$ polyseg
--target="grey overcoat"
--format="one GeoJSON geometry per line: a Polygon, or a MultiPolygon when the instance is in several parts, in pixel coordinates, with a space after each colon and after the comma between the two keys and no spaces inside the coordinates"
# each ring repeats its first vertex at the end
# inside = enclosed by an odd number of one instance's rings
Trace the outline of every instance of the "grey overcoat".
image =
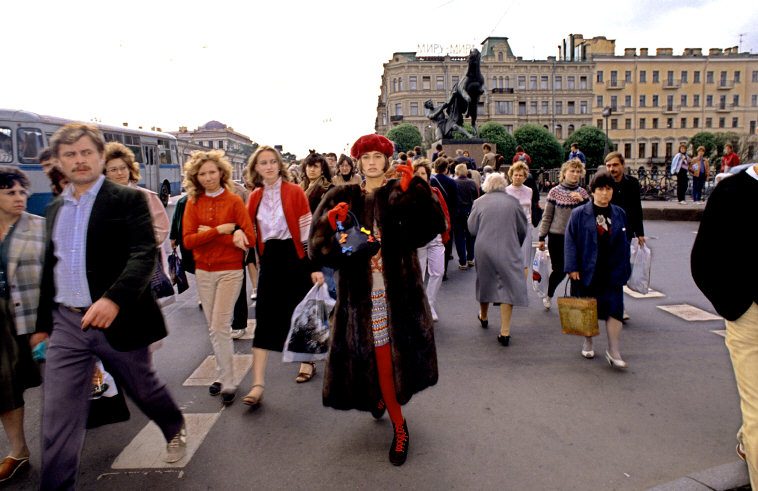
{"type": "Polygon", "coordinates": [[[523,253],[521,247],[528,234],[527,218],[517,199],[503,191],[492,191],[475,200],[468,221],[468,229],[475,238],[476,268],[477,273],[476,290],[476,299],[481,303],[504,303],[516,306],[528,306],[526,279],[524,275],[523,253]]]}

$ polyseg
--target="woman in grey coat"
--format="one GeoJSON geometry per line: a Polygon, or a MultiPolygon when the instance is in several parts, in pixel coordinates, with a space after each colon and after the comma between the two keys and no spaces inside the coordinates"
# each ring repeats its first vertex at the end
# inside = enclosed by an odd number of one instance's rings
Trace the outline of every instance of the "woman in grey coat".
{"type": "Polygon", "coordinates": [[[475,241],[477,281],[476,286],[476,297],[480,304],[480,311],[478,317],[483,328],[488,327],[488,309],[490,303],[499,304],[501,313],[501,326],[498,340],[502,346],[508,346],[510,339],[510,323],[513,306],[524,306],[528,304],[526,283],[524,278],[521,248],[528,232],[527,218],[517,199],[505,192],[506,182],[502,174],[495,173],[488,176],[481,188],[486,194],[474,201],[473,207],[468,220],[468,228],[475,241]]]}

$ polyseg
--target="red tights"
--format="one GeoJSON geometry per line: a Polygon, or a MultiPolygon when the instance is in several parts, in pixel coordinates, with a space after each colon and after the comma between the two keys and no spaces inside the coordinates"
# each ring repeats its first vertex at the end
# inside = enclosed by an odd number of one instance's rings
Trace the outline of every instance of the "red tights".
{"type": "Polygon", "coordinates": [[[390,344],[386,344],[379,347],[375,347],[375,353],[380,387],[383,399],[387,409],[390,418],[396,428],[401,428],[404,420],[402,413],[401,407],[396,398],[393,369],[390,344]]]}

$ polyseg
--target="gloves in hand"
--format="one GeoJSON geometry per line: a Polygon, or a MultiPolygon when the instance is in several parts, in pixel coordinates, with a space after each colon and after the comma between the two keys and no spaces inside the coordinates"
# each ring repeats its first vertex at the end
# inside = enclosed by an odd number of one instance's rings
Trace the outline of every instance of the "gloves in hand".
{"type": "Polygon", "coordinates": [[[413,170],[411,165],[400,165],[396,166],[395,170],[400,176],[400,186],[402,191],[406,191],[408,188],[411,180],[413,176],[413,170]]]}
{"type": "Polygon", "coordinates": [[[340,202],[333,208],[327,212],[327,217],[331,226],[333,230],[337,229],[336,221],[343,221],[346,219],[349,208],[348,204],[344,202],[340,202]]]}

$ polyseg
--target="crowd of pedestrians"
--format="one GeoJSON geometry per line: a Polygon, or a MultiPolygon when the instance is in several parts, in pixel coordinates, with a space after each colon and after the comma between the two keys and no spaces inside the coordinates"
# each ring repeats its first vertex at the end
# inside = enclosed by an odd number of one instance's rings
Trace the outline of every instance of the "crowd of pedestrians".
{"type": "MultiPolygon", "coordinates": [[[[439,147],[430,162],[419,148],[396,157],[394,144],[381,135],[364,135],[355,142],[348,156],[311,151],[300,164],[287,166],[279,151],[260,145],[245,166],[245,190],[232,181],[232,167],[221,150],[195,151],[184,166],[184,195],[177,203],[172,225],[156,195],[135,185],[141,177],[133,153],[122,144],[105,142],[93,126],[71,123],[54,134],[46,159],[57,163],[51,167],[52,188],[61,190],[43,219],[24,212],[29,181],[18,169],[0,168],[0,309],[3,313],[0,417],[11,444],[11,453],[0,465],[0,480],[11,479],[30,459],[23,428],[23,391],[42,382],[33,356],[46,356],[42,429],[42,489],[74,489],[86,426],[92,368],[99,359],[137,406],[159,426],[166,440],[165,461],[176,462],[185,456],[187,435],[182,413],[153,369],[150,345],[166,336],[165,322],[148,283],[164,262],[160,247],[167,237],[182,256],[185,271],[195,274],[199,301],[206,320],[218,372],[207,391],[228,406],[236,400],[232,342],[247,321],[246,268],[251,265],[256,322],[252,346],[252,384],[242,403],[255,409],[262,404],[269,353],[283,351],[294,309],[312,287],[326,282],[337,302],[331,315],[330,349],[324,368],[323,405],[365,411],[380,419],[387,411],[393,430],[388,459],[396,466],[405,463],[410,445],[409,423],[403,408],[416,393],[436,384],[438,376],[434,326],[440,317],[436,299],[445,278],[454,242],[460,271],[475,270],[476,286],[469,296],[478,303],[479,326],[489,328],[489,304],[500,307],[499,345],[510,346],[513,308],[527,306],[533,232],[540,250],[548,249],[553,269],[542,304],[549,311],[557,289],[568,274],[573,296],[596,298],[598,318],[605,321],[608,343],[604,358],[613,369],[625,370],[620,343],[624,310],[622,289],[630,275],[630,241],[645,245],[638,181],[624,172],[624,155],[612,151],[586,189],[579,184],[585,175],[585,157],[576,147],[560,169],[560,182],[548,192],[543,210],[530,168],[531,158],[520,146],[508,165],[485,143],[481,166],[462,150],[451,160],[439,147]],[[352,222],[369,244],[354,251],[340,246],[344,223],[352,222]]],[[[756,455],[751,419],[746,417],[738,449],[749,456],[756,455]]],[[[744,329],[735,321],[731,351],[736,366],[753,367],[735,337],[744,329]]],[[[316,362],[301,363],[294,382],[307,383],[317,374],[316,362]]],[[[594,358],[593,337],[583,340],[581,357],[594,358]]],[[[732,318],[743,316],[743,306],[719,305],[732,318]]],[[[700,153],[686,168],[709,167],[700,153]]],[[[708,272],[701,275],[703,288],[713,290],[708,272]]],[[[754,388],[738,376],[741,393],[754,388]]],[[[743,413],[754,413],[743,397],[743,413]]]]}

